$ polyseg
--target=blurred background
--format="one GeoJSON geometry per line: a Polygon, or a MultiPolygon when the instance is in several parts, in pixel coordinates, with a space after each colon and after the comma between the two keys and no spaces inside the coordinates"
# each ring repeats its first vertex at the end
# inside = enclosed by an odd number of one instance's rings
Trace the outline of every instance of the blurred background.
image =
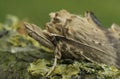
{"type": "Polygon", "coordinates": [[[0,22],[3,22],[5,19],[6,15],[14,15],[21,19],[29,19],[29,21],[36,24],[40,26],[44,26],[42,25],[49,21],[49,17],[48,14],[51,12],[58,11],[62,9],[65,9],[72,13],[80,15],[84,15],[84,12],[87,11],[92,11],[97,16],[104,26],[108,27],[113,23],[115,23],[120,24],[120,0],[0,0],[0,22]]]}

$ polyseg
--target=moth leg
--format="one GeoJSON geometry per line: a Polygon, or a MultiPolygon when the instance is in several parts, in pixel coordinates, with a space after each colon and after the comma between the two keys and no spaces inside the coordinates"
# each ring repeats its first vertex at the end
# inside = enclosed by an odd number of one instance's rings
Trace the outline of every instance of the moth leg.
{"type": "Polygon", "coordinates": [[[47,74],[46,77],[48,77],[54,70],[57,64],[57,60],[58,60],[56,56],[55,55],[54,62],[54,63],[50,70],[47,74]]]}
{"type": "Polygon", "coordinates": [[[60,46],[58,45],[57,45],[54,53],[55,53],[54,61],[53,65],[50,69],[46,76],[47,77],[54,71],[57,64],[58,59],[61,59],[61,52],[59,50],[60,46]]]}

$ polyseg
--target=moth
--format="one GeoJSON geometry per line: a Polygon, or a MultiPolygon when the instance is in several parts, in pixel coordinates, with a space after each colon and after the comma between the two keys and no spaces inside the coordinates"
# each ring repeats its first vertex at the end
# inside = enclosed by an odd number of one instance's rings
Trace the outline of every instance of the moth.
{"type": "MultiPolygon", "coordinates": [[[[110,37],[114,38],[112,39],[117,39],[111,36],[114,34],[109,30],[102,27],[102,26],[98,20],[92,12],[86,12],[84,17],[73,14],[71,14],[65,10],[60,10],[62,11],[54,12],[50,13],[51,20],[49,21],[51,22],[46,23],[45,28],[46,29],[41,29],[37,26],[33,24],[25,23],[24,24],[25,27],[29,36],[30,36],[36,40],[42,45],[50,49],[54,50],[55,54],[55,58],[54,67],[57,61],[57,59],[65,58],[69,58],[78,60],[89,59],[94,62],[106,64],[111,66],[112,65],[118,67],[116,68],[120,68],[120,64],[118,62],[119,59],[118,58],[117,53],[119,53],[112,44],[116,44],[113,42],[112,43],[110,37]]],[[[52,71],[47,74],[49,75],[52,71]]],[[[53,67],[52,67],[53,70],[55,68],[53,67]]],[[[119,35],[118,37],[120,37],[119,35]]]]}

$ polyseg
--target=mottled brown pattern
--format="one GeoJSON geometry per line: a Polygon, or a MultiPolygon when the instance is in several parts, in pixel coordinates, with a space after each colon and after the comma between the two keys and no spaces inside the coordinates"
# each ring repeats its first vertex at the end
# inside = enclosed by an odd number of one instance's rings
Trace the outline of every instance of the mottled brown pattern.
{"type": "Polygon", "coordinates": [[[59,52],[58,56],[62,55],[62,57],[67,58],[76,59],[81,60],[86,58],[99,63],[103,63],[109,65],[113,65],[117,67],[118,68],[120,68],[120,62],[119,64],[120,57],[119,59],[120,53],[120,28],[118,25],[114,24],[108,29],[103,28],[101,24],[97,19],[92,12],[86,12],[84,17],[72,14],[71,14],[65,10],[61,10],[61,11],[50,13],[51,20],[49,21],[51,22],[46,23],[45,29],[41,30],[41,29],[32,24],[26,23],[25,24],[26,29],[29,35],[38,41],[42,45],[54,50],[54,49],[58,49],[58,53],[59,52]]]}

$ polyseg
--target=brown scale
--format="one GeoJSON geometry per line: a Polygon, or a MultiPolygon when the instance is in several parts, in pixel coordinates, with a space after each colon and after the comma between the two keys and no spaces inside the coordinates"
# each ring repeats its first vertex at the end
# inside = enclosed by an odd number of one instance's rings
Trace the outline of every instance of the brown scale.
{"type": "Polygon", "coordinates": [[[55,66],[57,62],[57,59],[60,59],[61,57],[72,58],[79,60],[80,60],[83,58],[89,59],[94,62],[106,64],[112,66],[112,65],[118,67],[116,68],[120,68],[120,62],[119,64],[120,56],[120,28],[119,26],[114,24],[111,28],[107,29],[103,28],[99,21],[97,19],[92,12],[86,12],[84,17],[72,14],[71,14],[65,10],[61,10],[61,11],[53,13],[50,14],[51,20],[50,22],[46,23],[45,29],[43,30],[42,30],[34,25],[27,23],[25,23],[25,26],[27,31],[29,35],[38,41],[39,41],[39,43],[53,50],[55,50],[55,62],[51,70],[47,75],[49,75],[54,69],[55,66]]]}

